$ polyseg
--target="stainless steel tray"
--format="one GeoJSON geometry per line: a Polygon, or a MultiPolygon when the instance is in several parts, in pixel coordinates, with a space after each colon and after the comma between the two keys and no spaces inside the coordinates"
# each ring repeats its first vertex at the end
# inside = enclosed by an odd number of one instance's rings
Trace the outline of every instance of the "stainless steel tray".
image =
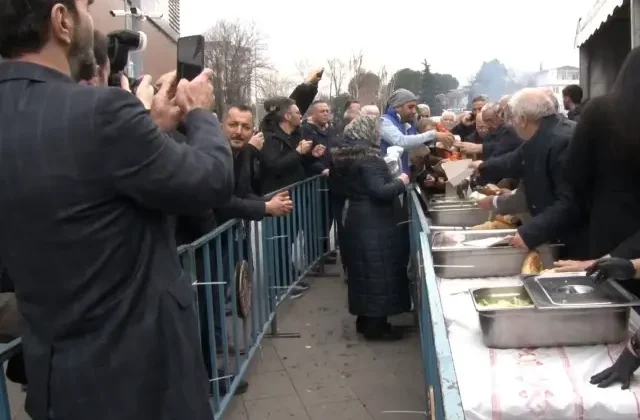
{"type": "Polygon", "coordinates": [[[490,215],[488,211],[480,208],[475,205],[465,204],[444,204],[428,207],[428,215],[433,225],[459,227],[469,227],[481,224],[489,220],[490,215]]]}
{"type": "Polygon", "coordinates": [[[632,295],[614,281],[608,280],[600,284],[596,284],[593,278],[582,273],[555,273],[535,276],[531,275],[523,277],[524,286],[529,294],[534,300],[537,308],[542,310],[591,309],[600,307],[617,308],[625,308],[633,306],[640,306],[640,299],[632,295]]]}
{"type": "MultiPolygon", "coordinates": [[[[628,326],[630,309],[626,307],[600,305],[593,307],[563,307],[556,310],[547,310],[530,307],[486,308],[478,304],[477,300],[487,296],[509,293],[515,295],[529,294],[525,287],[498,287],[494,288],[473,289],[470,292],[474,305],[478,313],[483,342],[487,347],[504,349],[509,348],[544,347],[569,346],[619,343],[628,337],[628,326]]],[[[535,298],[529,295],[535,301],[535,298]]]]}
{"type": "MultiPolygon", "coordinates": [[[[507,230],[469,231],[434,231],[431,237],[431,243],[435,274],[439,277],[446,278],[506,277],[520,275],[528,251],[509,246],[503,246],[487,248],[478,248],[465,245],[464,241],[481,239],[500,236],[515,235],[516,229],[507,230]]],[[[545,268],[553,268],[553,262],[558,259],[562,244],[549,244],[537,248],[545,268]]]]}

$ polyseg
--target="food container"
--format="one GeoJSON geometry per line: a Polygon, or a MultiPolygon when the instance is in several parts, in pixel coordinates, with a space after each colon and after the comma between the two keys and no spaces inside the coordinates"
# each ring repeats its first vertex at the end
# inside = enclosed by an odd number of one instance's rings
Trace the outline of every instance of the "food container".
{"type": "Polygon", "coordinates": [[[478,207],[477,202],[473,200],[462,200],[458,198],[449,197],[441,200],[430,201],[427,205],[427,209],[432,225],[461,227],[474,226],[483,223],[489,219],[489,212],[478,207]]]}
{"type": "Polygon", "coordinates": [[[532,276],[523,279],[525,286],[517,287],[503,287],[474,289],[470,290],[474,305],[478,313],[483,341],[487,347],[504,349],[509,348],[546,347],[619,343],[628,337],[630,307],[640,305],[640,300],[631,295],[613,281],[606,282],[601,285],[596,285],[591,278],[581,275],[564,275],[532,276]],[[509,305],[484,305],[492,301],[508,302],[509,305]]]}
{"type": "MultiPolygon", "coordinates": [[[[505,230],[461,230],[445,231],[437,230],[432,233],[431,242],[435,274],[440,277],[447,278],[467,278],[516,276],[521,274],[522,266],[529,251],[506,245],[486,247],[471,246],[469,242],[483,239],[513,236],[518,232],[514,229],[505,230]]],[[[557,260],[562,246],[561,244],[549,244],[536,248],[540,255],[544,268],[553,268],[553,262],[557,260]]]]}

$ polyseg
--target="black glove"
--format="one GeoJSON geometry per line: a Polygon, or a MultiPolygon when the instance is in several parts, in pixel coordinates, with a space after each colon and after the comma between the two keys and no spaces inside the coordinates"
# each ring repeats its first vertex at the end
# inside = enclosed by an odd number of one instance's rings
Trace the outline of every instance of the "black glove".
{"type": "Polygon", "coordinates": [[[625,280],[634,279],[636,272],[635,267],[631,261],[626,259],[612,257],[604,258],[597,261],[586,269],[587,275],[596,275],[595,282],[603,282],[608,279],[619,280],[625,280]]]}
{"type": "MultiPolygon", "coordinates": [[[[600,388],[606,388],[615,383],[620,382],[623,390],[628,389],[634,372],[640,367],[640,359],[629,350],[629,345],[627,345],[622,353],[614,363],[612,366],[591,377],[590,383],[596,385],[600,388]]],[[[629,341],[633,343],[636,336],[629,341]]],[[[636,347],[631,344],[634,349],[636,347]]]]}

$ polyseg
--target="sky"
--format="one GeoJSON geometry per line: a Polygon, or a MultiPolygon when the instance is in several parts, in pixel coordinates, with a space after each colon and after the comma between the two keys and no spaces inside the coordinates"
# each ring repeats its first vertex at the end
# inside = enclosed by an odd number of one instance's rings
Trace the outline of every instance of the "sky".
{"type": "Polygon", "coordinates": [[[296,62],[306,62],[311,68],[326,66],[326,60],[334,57],[347,61],[352,54],[362,51],[364,58],[364,67],[377,73],[383,64],[390,73],[405,67],[421,69],[421,62],[426,58],[433,72],[454,74],[463,86],[485,61],[497,58],[508,67],[520,71],[534,71],[539,69],[541,64],[546,68],[578,64],[578,53],[573,47],[578,18],[590,8],[594,0],[425,0],[407,2],[406,12],[389,6],[390,2],[368,2],[341,0],[324,0],[314,3],[286,0],[267,1],[261,0],[222,1],[200,0],[181,0],[181,31],[183,36],[202,33],[219,19],[234,20],[255,24],[265,41],[270,64],[286,77],[298,77],[296,62]]]}

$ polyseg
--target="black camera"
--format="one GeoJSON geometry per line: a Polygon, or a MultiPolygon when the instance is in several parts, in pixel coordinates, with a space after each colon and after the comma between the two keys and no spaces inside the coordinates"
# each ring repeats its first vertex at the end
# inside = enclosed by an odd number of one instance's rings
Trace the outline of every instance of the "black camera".
{"type": "Polygon", "coordinates": [[[108,86],[120,87],[122,74],[128,77],[131,90],[135,93],[135,89],[141,80],[132,79],[126,74],[125,69],[129,62],[129,53],[133,51],[145,51],[147,44],[147,37],[145,33],[123,29],[114,31],[107,34],[108,42],[108,55],[111,66],[111,71],[108,82],[108,86]]]}

